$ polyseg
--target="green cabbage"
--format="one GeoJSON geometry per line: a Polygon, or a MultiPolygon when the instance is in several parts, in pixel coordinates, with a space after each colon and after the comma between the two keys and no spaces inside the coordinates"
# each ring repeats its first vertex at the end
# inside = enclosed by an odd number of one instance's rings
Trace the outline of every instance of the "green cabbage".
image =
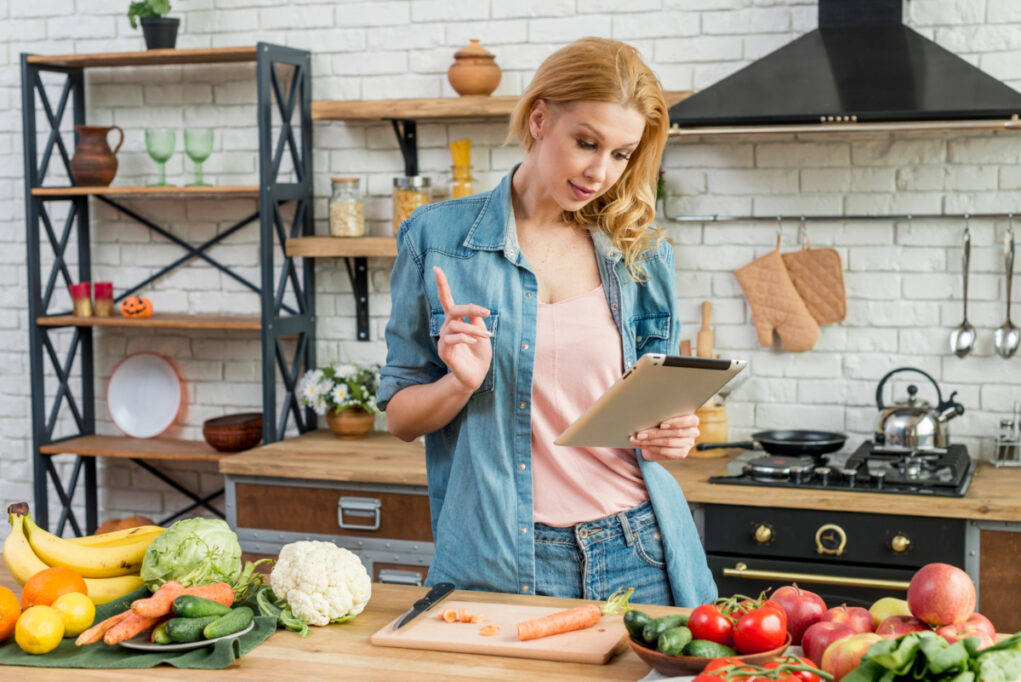
{"type": "Polygon", "coordinates": [[[178,521],[158,536],[146,551],[140,571],[143,581],[153,593],[165,582],[175,579],[185,587],[218,582],[225,582],[232,585],[239,579],[242,569],[241,548],[236,535],[225,521],[196,517],[178,521]]]}

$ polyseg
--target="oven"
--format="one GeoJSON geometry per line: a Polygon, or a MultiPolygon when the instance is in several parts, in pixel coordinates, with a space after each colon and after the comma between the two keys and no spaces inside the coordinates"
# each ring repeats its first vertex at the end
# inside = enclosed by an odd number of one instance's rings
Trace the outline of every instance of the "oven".
{"type": "MultiPolygon", "coordinates": [[[[908,583],[916,570],[928,563],[941,562],[965,568],[965,520],[898,515],[707,504],[704,508],[704,537],[707,560],[722,597],[737,594],[756,596],[761,592],[794,583],[821,596],[829,607],[843,604],[866,607],[885,595],[905,599],[908,583]]],[[[852,505],[854,496],[841,495],[852,505]]]]}

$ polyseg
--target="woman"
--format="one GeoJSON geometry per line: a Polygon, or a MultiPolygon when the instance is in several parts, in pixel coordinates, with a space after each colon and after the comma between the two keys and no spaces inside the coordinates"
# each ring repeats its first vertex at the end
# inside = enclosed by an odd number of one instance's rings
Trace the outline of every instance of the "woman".
{"type": "Polygon", "coordinates": [[[697,434],[697,418],[688,412],[633,437],[634,449],[559,447],[552,441],[644,352],[672,353],[679,337],[672,248],[654,232],[654,184],[668,128],[667,109],[658,80],[630,46],[614,41],[587,37],[556,52],[540,66],[512,116],[511,127],[525,151],[525,158],[492,192],[420,208],[399,230],[397,259],[391,276],[392,312],[386,331],[388,353],[378,397],[392,433],[407,441],[424,434],[435,551],[427,582],[451,581],[461,588],[601,599],[619,587],[635,587],[634,602],[692,606],[715,598],[716,590],[683,495],[674,478],[654,460],[685,458],[697,434]]]}

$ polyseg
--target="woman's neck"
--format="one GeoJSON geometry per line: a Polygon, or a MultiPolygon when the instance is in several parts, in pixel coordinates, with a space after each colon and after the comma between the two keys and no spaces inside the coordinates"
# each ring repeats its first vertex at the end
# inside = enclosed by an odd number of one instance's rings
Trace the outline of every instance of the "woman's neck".
{"type": "Polygon", "coordinates": [[[560,223],[563,210],[548,192],[542,182],[534,160],[529,156],[519,165],[512,178],[512,187],[511,198],[516,222],[528,224],[543,224],[547,225],[560,223]]]}

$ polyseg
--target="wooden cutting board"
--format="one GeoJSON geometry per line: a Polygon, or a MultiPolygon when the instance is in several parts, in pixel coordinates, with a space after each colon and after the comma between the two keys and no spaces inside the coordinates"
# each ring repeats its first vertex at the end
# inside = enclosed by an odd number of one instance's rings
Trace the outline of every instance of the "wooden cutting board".
{"type": "Polygon", "coordinates": [[[395,632],[391,630],[397,618],[369,637],[372,645],[480,654],[597,664],[606,664],[617,651],[626,647],[626,632],[620,615],[603,616],[600,622],[589,628],[528,641],[519,641],[517,637],[517,623],[544,616],[563,609],[549,607],[458,601],[444,601],[412,623],[395,632]],[[483,614],[483,623],[448,623],[438,617],[443,610],[465,608],[471,613],[483,614]],[[482,636],[478,633],[484,625],[500,625],[499,633],[494,636],[482,636]]]}

